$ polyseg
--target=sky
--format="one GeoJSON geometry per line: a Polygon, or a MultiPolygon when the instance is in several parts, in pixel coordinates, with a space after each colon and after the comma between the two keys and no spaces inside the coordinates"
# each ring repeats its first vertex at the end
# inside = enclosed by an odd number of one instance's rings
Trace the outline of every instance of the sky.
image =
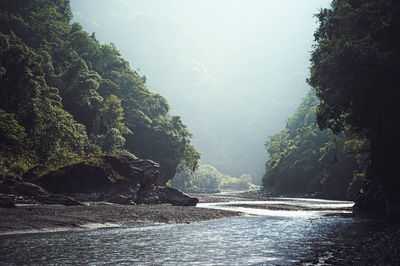
{"type": "Polygon", "coordinates": [[[180,116],[194,136],[192,142],[202,154],[202,163],[213,164],[221,173],[238,176],[246,172],[259,181],[264,173],[264,165],[268,157],[264,144],[268,137],[284,129],[287,120],[294,112],[303,98],[310,89],[306,82],[309,72],[309,59],[313,41],[313,34],[317,27],[317,21],[314,16],[320,8],[328,8],[331,1],[324,0],[139,0],[71,0],[71,6],[74,16],[74,21],[79,22],[88,33],[95,32],[97,39],[104,43],[114,43],[133,68],[146,76],[149,89],[164,96],[171,107],[171,114],[180,116]]]}

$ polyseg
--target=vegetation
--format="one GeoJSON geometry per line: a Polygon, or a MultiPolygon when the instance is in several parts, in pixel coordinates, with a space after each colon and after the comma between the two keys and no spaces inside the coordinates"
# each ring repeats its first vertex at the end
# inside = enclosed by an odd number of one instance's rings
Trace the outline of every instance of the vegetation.
{"type": "Polygon", "coordinates": [[[285,193],[313,193],[318,192],[332,198],[353,198],[355,194],[359,189],[364,177],[364,172],[365,157],[358,152],[361,148],[367,145],[364,140],[358,140],[354,138],[350,141],[342,134],[336,136],[329,130],[320,131],[315,122],[315,111],[319,101],[311,91],[304,99],[294,115],[287,122],[286,129],[277,134],[269,137],[269,141],[266,144],[267,150],[270,154],[270,158],[266,163],[266,172],[263,178],[263,188],[273,188],[285,193]]]}
{"type": "Polygon", "coordinates": [[[202,189],[208,190],[225,189],[245,189],[256,188],[256,186],[252,184],[252,177],[248,174],[243,174],[238,178],[223,174],[218,171],[214,166],[206,164],[202,164],[193,174],[190,170],[183,166],[179,168],[175,177],[171,181],[171,185],[177,188],[185,190],[202,189]]]}
{"type": "Polygon", "coordinates": [[[365,176],[369,181],[369,191],[375,195],[370,196],[371,201],[367,204],[376,211],[387,211],[400,204],[400,198],[398,192],[400,181],[398,174],[397,164],[400,145],[398,139],[398,116],[400,112],[398,101],[400,97],[399,83],[400,63],[400,2],[388,0],[334,0],[330,9],[324,9],[317,15],[320,25],[315,34],[315,46],[312,53],[311,61],[312,65],[309,83],[315,90],[320,100],[317,110],[317,123],[321,129],[330,129],[336,133],[347,129],[351,132],[364,136],[370,142],[370,163],[365,176]],[[379,200],[381,204],[372,204],[379,200]]]}
{"type": "Polygon", "coordinates": [[[12,0],[0,0],[0,88],[2,97],[0,101],[0,139],[1,175],[14,175],[36,164],[58,165],[92,153],[116,153],[133,154],[159,162],[164,183],[174,176],[176,167],[183,162],[191,169],[196,169],[200,155],[190,143],[191,134],[178,116],[170,117],[168,103],[161,95],[150,92],[145,83],[146,77],[131,69],[128,63],[113,44],[100,44],[94,33],[90,35],[77,23],[71,24],[72,15],[68,0],[34,0],[30,1],[12,0]]]}

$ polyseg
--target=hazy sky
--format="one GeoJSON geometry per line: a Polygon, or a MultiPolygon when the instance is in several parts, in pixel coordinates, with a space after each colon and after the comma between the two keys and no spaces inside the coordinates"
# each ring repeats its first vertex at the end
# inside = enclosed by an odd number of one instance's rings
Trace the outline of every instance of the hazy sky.
{"type": "Polygon", "coordinates": [[[106,43],[113,42],[122,53],[123,57],[129,60],[133,69],[140,69],[140,73],[148,77],[147,84],[151,91],[159,93],[166,97],[171,107],[171,113],[180,115],[194,136],[193,142],[202,155],[202,161],[216,166],[221,172],[236,176],[246,172],[260,179],[264,172],[264,164],[268,156],[264,148],[264,143],[268,136],[278,132],[284,128],[286,120],[295,110],[309,89],[305,81],[308,76],[309,58],[317,20],[312,16],[322,7],[328,7],[331,1],[325,0],[140,0],[72,0],[71,4],[74,15],[74,20],[82,24],[88,33],[95,32],[99,40],[106,43]]]}

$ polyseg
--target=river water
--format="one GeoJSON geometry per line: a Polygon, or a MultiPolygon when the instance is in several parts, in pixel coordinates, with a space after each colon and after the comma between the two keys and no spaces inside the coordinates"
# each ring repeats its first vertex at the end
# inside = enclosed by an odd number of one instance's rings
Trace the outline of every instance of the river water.
{"type": "Polygon", "coordinates": [[[354,232],[360,221],[343,215],[336,215],[339,211],[335,210],[329,211],[325,207],[350,207],[352,202],[298,199],[278,199],[273,202],[287,205],[320,206],[324,207],[325,211],[297,211],[269,210],[257,208],[257,204],[268,204],[269,202],[252,202],[253,208],[227,206],[227,203],[211,204],[200,204],[200,207],[230,209],[242,211],[249,214],[243,217],[228,218],[211,221],[186,224],[163,224],[151,226],[130,228],[111,228],[81,231],[7,235],[0,236],[0,264],[69,264],[80,265],[84,264],[103,265],[116,264],[139,265],[289,265],[304,260],[319,250],[321,258],[329,257],[329,253],[323,252],[336,242],[331,239],[336,238],[343,232],[354,232]]]}

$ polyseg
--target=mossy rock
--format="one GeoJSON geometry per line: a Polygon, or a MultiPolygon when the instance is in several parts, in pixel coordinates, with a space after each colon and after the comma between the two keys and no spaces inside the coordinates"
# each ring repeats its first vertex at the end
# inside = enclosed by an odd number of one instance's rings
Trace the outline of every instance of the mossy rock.
{"type": "Polygon", "coordinates": [[[37,183],[53,193],[65,194],[88,193],[109,193],[129,189],[129,187],[136,186],[141,183],[143,183],[143,170],[129,165],[129,163],[123,158],[116,156],[103,156],[89,159],[87,161],[71,164],[49,172],[40,177],[37,181],[37,183]]]}

